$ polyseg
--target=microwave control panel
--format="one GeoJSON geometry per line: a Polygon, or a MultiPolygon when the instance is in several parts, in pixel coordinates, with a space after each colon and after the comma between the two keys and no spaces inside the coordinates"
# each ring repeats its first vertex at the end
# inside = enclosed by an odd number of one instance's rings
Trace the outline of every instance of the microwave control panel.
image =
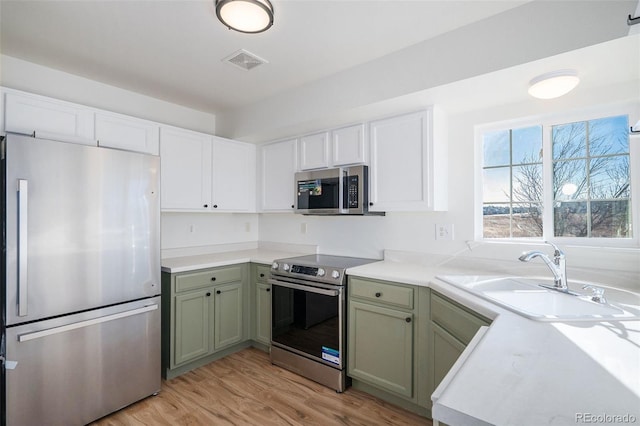
{"type": "Polygon", "coordinates": [[[358,191],[359,177],[360,176],[355,175],[351,176],[347,176],[347,208],[351,209],[359,207],[359,195],[358,191]]]}

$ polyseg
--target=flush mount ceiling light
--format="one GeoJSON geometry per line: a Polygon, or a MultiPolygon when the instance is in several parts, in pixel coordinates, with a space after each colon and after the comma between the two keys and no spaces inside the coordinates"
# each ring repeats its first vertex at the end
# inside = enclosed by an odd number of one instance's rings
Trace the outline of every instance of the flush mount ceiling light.
{"type": "Polygon", "coordinates": [[[577,86],[580,81],[576,70],[560,70],[558,71],[550,72],[536,77],[530,81],[530,86],[528,92],[531,96],[541,99],[551,99],[559,97],[569,92],[577,86]]]}
{"type": "Polygon", "coordinates": [[[245,33],[259,33],[265,31],[273,25],[274,13],[273,7],[269,0],[215,0],[216,8],[216,15],[221,22],[230,29],[245,33]]]}

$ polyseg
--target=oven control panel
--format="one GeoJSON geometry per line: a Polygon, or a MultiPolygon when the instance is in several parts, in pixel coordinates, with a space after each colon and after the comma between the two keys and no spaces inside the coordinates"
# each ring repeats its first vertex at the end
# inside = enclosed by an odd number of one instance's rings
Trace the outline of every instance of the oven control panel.
{"type": "Polygon", "coordinates": [[[333,269],[328,271],[321,267],[316,267],[292,264],[285,263],[279,264],[277,261],[272,264],[272,270],[283,272],[314,277],[324,278],[325,277],[330,278],[334,280],[338,280],[342,278],[342,275],[340,271],[333,269]]]}

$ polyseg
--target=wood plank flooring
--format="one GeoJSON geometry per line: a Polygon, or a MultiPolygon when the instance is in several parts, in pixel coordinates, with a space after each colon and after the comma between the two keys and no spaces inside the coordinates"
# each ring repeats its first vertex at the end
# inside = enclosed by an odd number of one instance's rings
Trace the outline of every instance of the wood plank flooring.
{"type": "Polygon", "coordinates": [[[221,359],[171,380],[163,381],[161,394],[146,399],[91,424],[96,426],[215,425],[301,425],[307,426],[350,425],[374,426],[379,425],[432,425],[431,421],[351,388],[341,394],[276,366],[271,365],[268,354],[253,348],[249,348],[221,359]]]}

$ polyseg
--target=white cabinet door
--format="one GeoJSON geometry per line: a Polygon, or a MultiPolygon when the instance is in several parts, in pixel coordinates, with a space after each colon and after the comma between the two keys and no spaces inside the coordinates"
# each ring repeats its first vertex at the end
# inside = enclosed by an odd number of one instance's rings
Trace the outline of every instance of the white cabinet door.
{"type": "Polygon", "coordinates": [[[160,148],[161,162],[161,208],[167,210],[195,210],[206,211],[210,210],[211,200],[211,161],[212,157],[211,144],[211,136],[189,131],[167,127],[162,127],[161,132],[160,148]]]}
{"type": "Polygon", "coordinates": [[[300,159],[299,162],[301,170],[308,170],[312,169],[325,168],[329,166],[329,136],[328,132],[322,132],[316,134],[308,135],[301,137],[298,142],[300,159]]]}
{"type": "Polygon", "coordinates": [[[447,159],[444,150],[440,150],[445,141],[438,140],[438,150],[434,149],[433,126],[433,109],[370,122],[370,145],[371,153],[370,176],[370,211],[395,211],[438,210],[446,208],[446,199],[440,194],[446,191],[446,173],[442,167],[446,168],[447,159]],[[438,188],[434,185],[438,178],[438,188]]]}
{"type": "Polygon", "coordinates": [[[363,164],[367,162],[366,157],[367,152],[366,147],[365,128],[364,124],[358,124],[334,130],[331,132],[332,144],[332,166],[339,166],[353,164],[363,164]]]}
{"type": "Polygon", "coordinates": [[[221,138],[213,136],[212,185],[213,190],[212,197],[212,207],[214,211],[250,212],[255,211],[256,151],[255,145],[221,138]]]}
{"type": "Polygon", "coordinates": [[[259,203],[261,211],[292,211],[295,205],[294,190],[294,176],[296,169],[296,139],[264,145],[260,147],[260,168],[261,178],[259,196],[259,203]]]}
{"type": "Polygon", "coordinates": [[[5,96],[5,131],[26,134],[34,134],[38,137],[89,145],[96,145],[94,134],[94,111],[84,106],[31,94],[7,92],[5,96]]]}
{"type": "Polygon", "coordinates": [[[100,112],[96,112],[95,117],[95,133],[99,145],[102,146],[159,155],[159,124],[122,115],[100,112]]]}

